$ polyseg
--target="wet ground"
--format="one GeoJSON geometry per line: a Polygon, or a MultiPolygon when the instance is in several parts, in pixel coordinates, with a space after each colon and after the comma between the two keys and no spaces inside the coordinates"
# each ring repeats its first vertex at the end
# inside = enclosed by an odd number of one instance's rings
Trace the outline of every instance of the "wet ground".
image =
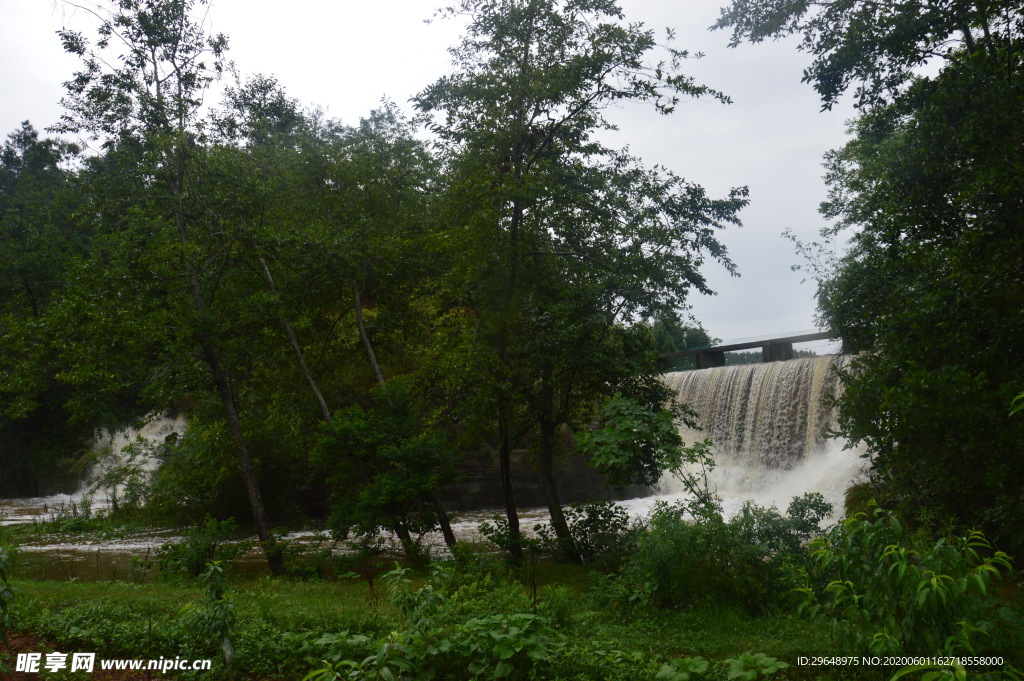
{"type": "MultiPolygon", "coordinates": [[[[98,533],[45,532],[41,521],[72,517],[82,513],[81,498],[71,495],[3,500],[3,525],[38,525],[40,532],[30,532],[20,538],[18,569],[21,574],[42,579],[92,581],[142,581],[152,577],[156,569],[158,549],[164,544],[178,542],[184,538],[180,529],[170,528],[130,532],[126,530],[98,533]]],[[[452,514],[453,531],[460,540],[479,541],[484,539],[479,530],[479,525],[501,513],[497,508],[477,511],[452,514]]],[[[681,494],[666,494],[617,502],[636,518],[646,516],[657,501],[673,502],[682,498],[681,494]]],[[[535,526],[548,524],[548,512],[545,507],[520,509],[520,524],[524,532],[532,534],[535,526]]],[[[258,549],[236,562],[236,571],[262,573],[267,565],[258,549]]],[[[292,542],[314,542],[327,536],[323,530],[304,529],[288,532],[283,539],[292,542]]],[[[422,541],[437,555],[447,552],[440,532],[423,535],[422,541]]],[[[401,551],[396,539],[390,539],[391,548],[397,553],[401,551]]],[[[104,511],[103,504],[92,504],[90,511],[104,511]]]]}
{"type": "MultiPolygon", "coordinates": [[[[136,532],[120,531],[80,534],[71,532],[45,533],[43,525],[20,539],[18,566],[23,575],[46,579],[109,580],[137,581],[151,577],[155,568],[157,550],[164,544],[183,540],[182,529],[150,529],[136,532]]],[[[790,470],[745,472],[727,469],[728,476],[720,476],[718,489],[731,489],[734,493],[723,495],[723,509],[727,516],[734,514],[747,499],[764,506],[776,506],[784,511],[793,496],[809,491],[821,491],[836,507],[841,507],[842,492],[864,463],[853,454],[839,450],[790,470]]],[[[59,519],[72,519],[83,514],[103,512],[107,505],[103,499],[84,500],[80,494],[0,500],[0,525],[24,525],[59,519]]],[[[460,540],[477,541],[483,539],[479,531],[480,523],[504,512],[496,509],[453,514],[453,530],[460,540]]],[[[635,519],[647,517],[658,502],[673,503],[686,497],[680,491],[670,489],[662,494],[617,502],[635,519]]],[[[536,525],[547,525],[547,508],[520,509],[520,527],[530,533],[536,525]]],[[[238,561],[238,570],[262,572],[266,563],[258,550],[238,561]]],[[[285,535],[285,540],[297,542],[316,542],[318,533],[316,529],[297,529],[285,535]]],[[[439,532],[422,537],[436,556],[447,552],[439,532]]],[[[399,552],[397,541],[392,540],[394,551],[399,552]]]]}

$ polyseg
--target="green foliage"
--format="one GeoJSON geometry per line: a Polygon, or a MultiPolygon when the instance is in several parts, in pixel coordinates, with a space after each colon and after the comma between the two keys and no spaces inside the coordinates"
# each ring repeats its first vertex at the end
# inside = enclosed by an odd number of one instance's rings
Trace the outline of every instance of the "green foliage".
{"type": "Polygon", "coordinates": [[[79,535],[78,542],[87,539],[122,539],[146,532],[153,528],[134,512],[126,512],[123,507],[119,513],[109,509],[93,510],[94,499],[87,493],[77,501],[72,501],[49,507],[48,514],[35,520],[23,529],[37,535],[64,534],[79,535]]]}
{"type": "MultiPolygon", "coordinates": [[[[238,527],[234,519],[220,521],[208,516],[203,525],[195,527],[186,532],[182,541],[174,543],[164,543],[156,552],[158,564],[162,574],[171,574],[178,573],[196,577],[209,573],[209,563],[215,563],[220,573],[235,560],[248,552],[252,548],[249,540],[231,541],[238,532],[238,527]]],[[[209,581],[204,576],[204,582],[209,581]]]]}
{"type": "Polygon", "coordinates": [[[13,568],[15,549],[9,546],[0,543],[0,642],[7,643],[7,630],[13,627],[15,622],[11,607],[18,593],[10,584],[13,568]]]}
{"type": "Polygon", "coordinates": [[[299,541],[287,541],[281,538],[276,538],[275,547],[284,554],[284,574],[289,577],[301,579],[328,579],[337,577],[349,572],[348,567],[356,561],[367,559],[367,555],[352,554],[338,555],[338,541],[322,532],[317,532],[311,537],[304,537],[299,541]]]}
{"type": "Polygon", "coordinates": [[[678,431],[677,421],[690,420],[693,416],[692,412],[673,400],[668,408],[653,408],[632,398],[617,393],[604,401],[601,408],[600,425],[596,430],[585,431],[577,435],[578,448],[588,457],[588,463],[600,472],[615,486],[624,487],[630,484],[654,485],[664,471],[669,471],[679,476],[690,491],[700,491],[702,487],[694,477],[684,472],[685,467],[697,465],[709,471],[714,464],[709,455],[709,442],[703,442],[686,447],[678,431]]]}
{"type": "Polygon", "coordinates": [[[655,676],[655,681],[690,681],[691,678],[703,676],[709,669],[710,663],[706,660],[699,657],[687,658],[663,664],[655,676]]]}
{"type": "Polygon", "coordinates": [[[1016,454],[1024,445],[1024,423],[1006,416],[1006,406],[1019,390],[1021,360],[1019,339],[1024,329],[1014,310],[1024,301],[1024,287],[1015,275],[1015,250],[1020,241],[1015,198],[1005,193],[1024,180],[999,158],[1013,143],[1008,111],[1000,110],[999,92],[979,64],[979,73],[954,75],[912,88],[904,105],[877,111],[857,122],[855,139],[829,158],[829,182],[834,192],[825,209],[843,227],[859,228],[848,252],[819,283],[819,303],[824,319],[852,350],[864,350],[842,376],[846,388],[839,399],[840,429],[847,438],[868,444],[877,479],[898,509],[920,517],[955,517],[961,523],[978,526],[1014,553],[1024,544],[1019,532],[1021,460],[1016,454]],[[978,138],[973,130],[988,130],[1003,142],[978,138]],[[959,104],[962,87],[975,93],[959,104]],[[965,159],[950,168],[949,158],[965,159]]]}
{"type": "Polygon", "coordinates": [[[657,410],[667,397],[656,375],[656,350],[650,329],[632,321],[683,308],[690,290],[709,291],[697,266],[707,257],[733,268],[714,232],[737,221],[737,213],[746,203],[746,190],[738,187],[722,199],[710,199],[703,188],[600,143],[598,132],[614,128],[604,111],[627,102],[648,104],[661,113],[670,113],[681,98],[724,96],[680,72],[687,52],[657,45],[653,33],[634,23],[625,23],[617,3],[585,0],[496,1],[464,0],[441,13],[466,19],[466,36],[452,51],[456,71],[426,88],[413,103],[432,118],[431,130],[439,139],[446,180],[436,208],[439,228],[429,246],[448,266],[442,281],[448,314],[445,333],[437,337],[446,393],[459,400],[459,415],[479,432],[498,430],[500,466],[510,467],[510,452],[536,431],[535,456],[555,531],[566,555],[573,553],[553,476],[553,462],[562,451],[557,435],[564,425],[575,431],[590,421],[593,405],[618,392],[657,410]],[[466,348],[469,362],[450,356],[452,348],[466,348]]]}
{"type": "Polygon", "coordinates": [[[782,603],[795,573],[807,568],[803,543],[819,531],[819,525],[832,509],[818,494],[794,499],[785,517],[773,509],[763,509],[747,503],[735,517],[726,520],[717,506],[691,502],[657,506],[650,519],[648,532],[641,535],[634,554],[619,578],[606,584],[605,598],[620,604],[652,605],[663,608],[685,608],[703,603],[730,604],[755,612],[782,603]]]}
{"type": "MultiPolygon", "coordinates": [[[[758,679],[788,666],[767,655],[746,653],[718,664],[701,657],[682,657],[666,660],[646,651],[628,650],[587,638],[572,638],[573,608],[565,585],[542,592],[542,605],[539,614],[522,612],[529,604],[520,587],[490,575],[469,577],[445,568],[436,568],[426,581],[415,586],[408,571],[397,569],[384,578],[389,585],[390,603],[398,609],[400,626],[376,641],[362,635],[345,634],[321,640],[330,640],[333,650],[322,659],[321,666],[307,676],[306,680],[333,681],[340,679],[398,679],[535,678],[583,681],[693,681],[725,678],[731,669],[737,672],[727,678],[758,679]],[[561,603],[551,609],[542,606],[556,592],[561,603]],[[561,618],[552,615],[562,610],[561,618]]],[[[579,632],[585,637],[594,636],[593,626],[579,632]]],[[[644,647],[652,642],[645,638],[644,647]]]]}
{"type": "Polygon", "coordinates": [[[909,5],[864,2],[789,3],[772,0],[736,0],[723,13],[717,27],[732,27],[734,42],[798,34],[814,59],[804,78],[816,86],[826,107],[852,86],[861,114],[851,125],[851,141],[826,156],[826,181],[831,191],[820,212],[835,223],[822,231],[827,243],[850,237],[845,253],[818,259],[815,245],[799,245],[813,260],[821,318],[848,351],[861,353],[843,376],[845,390],[839,400],[841,435],[869,447],[876,480],[897,509],[917,521],[951,518],[979,528],[1014,555],[1024,549],[1022,506],[1024,423],[1006,417],[1006,407],[1022,385],[1024,280],[1020,278],[1022,169],[1019,161],[1024,145],[1019,105],[1024,95],[1024,42],[1019,1],[1007,0],[972,5],[946,0],[931,3],[926,11],[907,11],[909,5]]]}
{"type": "Polygon", "coordinates": [[[148,500],[150,492],[148,461],[156,457],[161,445],[150,442],[138,435],[135,440],[115,453],[109,445],[89,453],[86,463],[92,467],[91,482],[89,491],[93,496],[100,495],[108,500],[111,513],[122,515],[136,514],[148,500]]]}
{"type": "Polygon", "coordinates": [[[862,514],[845,520],[827,534],[812,541],[813,573],[819,577],[821,586],[803,588],[804,602],[800,607],[818,622],[830,625],[841,650],[853,653],[892,654],[977,654],[986,650],[998,653],[1005,645],[1018,646],[1023,633],[1008,609],[1002,607],[994,586],[1012,569],[1008,555],[994,549],[980,532],[932,541],[923,536],[912,534],[894,513],[876,508],[872,519],[862,514]]]}
{"type": "MultiPolygon", "coordinates": [[[[674,316],[691,290],[709,291],[699,267],[707,258],[733,268],[715,232],[732,224],[747,201],[743,187],[714,199],[699,186],[594,141],[613,126],[604,112],[625,102],[643,102],[666,114],[684,97],[727,98],[681,73],[687,53],[658,43],[640,24],[626,24],[616,3],[581,0],[499,3],[468,0],[443,13],[467,17],[467,38],[453,50],[456,72],[425,89],[414,105],[433,120],[437,146],[415,139],[415,124],[387,104],[352,128],[304,111],[272,78],[259,76],[228,86],[222,106],[208,115],[202,101],[224,71],[227,39],[207,32],[200,16],[205,0],[112,0],[88,15],[96,24],[92,35],[63,29],[60,43],[81,65],[68,84],[60,130],[99,142],[85,159],[71,146],[40,138],[28,124],[9,138],[0,161],[0,329],[0,435],[0,463],[14,462],[17,474],[2,482],[23,489],[79,447],[95,425],[119,423],[156,409],[187,408],[192,426],[185,438],[159,448],[160,470],[147,482],[137,460],[109,468],[99,482],[116,512],[186,523],[250,513],[270,560],[284,555],[271,547],[268,516],[303,512],[328,516],[338,533],[373,538],[386,530],[427,531],[436,523],[429,497],[452,478],[456,434],[478,443],[497,429],[505,459],[535,431],[533,454],[548,491],[553,526],[566,555],[575,555],[551,470],[570,445],[568,434],[591,422],[595,404],[616,393],[633,402],[635,424],[651,430],[650,442],[634,442],[598,460],[615,484],[652,479],[673,460],[670,418],[659,412],[667,391],[656,375],[654,332],[637,319],[655,319],[664,340],[697,342],[674,316]],[[367,386],[384,377],[398,378],[368,395],[367,386]]],[[[198,544],[166,559],[195,574],[206,549],[198,544]]]]}
{"type": "MultiPolygon", "coordinates": [[[[227,681],[244,677],[299,678],[335,647],[320,638],[343,631],[378,638],[384,630],[379,611],[366,600],[364,586],[348,581],[332,584],[265,580],[231,583],[229,602],[234,608],[210,619],[222,605],[215,605],[206,586],[200,594],[195,583],[178,581],[141,584],[116,583],[30,583],[27,596],[18,600],[17,609],[20,627],[53,641],[97,651],[101,656],[147,658],[157,653],[172,657],[214,658],[213,670],[194,677],[227,681]],[[228,630],[235,654],[231,670],[225,668],[222,646],[222,624],[234,617],[234,626],[228,630]]],[[[369,648],[346,652],[361,659],[369,648]]]]}
{"type": "Polygon", "coordinates": [[[210,561],[201,576],[206,597],[206,602],[198,618],[198,630],[201,636],[218,644],[224,656],[226,665],[230,668],[234,655],[234,645],[231,639],[237,622],[232,601],[226,594],[227,588],[223,566],[217,561],[210,561]]]}
{"type": "Polygon", "coordinates": [[[878,106],[899,97],[919,76],[920,66],[934,60],[953,70],[962,67],[968,58],[985,50],[992,54],[1002,45],[1019,39],[1019,5],[1012,0],[976,5],[965,5],[952,0],[942,0],[922,11],[908,11],[901,6],[866,2],[784,2],[777,0],[733,0],[722,12],[714,28],[731,28],[733,47],[743,41],[757,42],[794,34],[801,36],[800,48],[815,57],[804,73],[804,81],[812,83],[820,95],[825,108],[830,108],[842,94],[854,86],[855,103],[860,107],[878,106]]]}
{"type": "Polygon", "coordinates": [[[629,652],[595,642],[587,644],[568,645],[558,650],[550,664],[545,670],[549,678],[565,681],[588,681],[592,680],[611,681],[692,681],[717,678],[720,670],[713,667],[711,662],[701,657],[678,658],[665,662],[639,651],[629,652]]]}
{"type": "MultiPolygon", "coordinates": [[[[713,346],[720,343],[720,339],[711,337],[706,330],[699,326],[695,327],[683,324],[675,310],[656,316],[651,325],[651,329],[659,356],[683,351],[713,346]]],[[[695,359],[691,357],[679,357],[664,361],[661,368],[667,372],[695,369],[695,359]]]]}
{"type": "Polygon", "coordinates": [[[475,678],[522,678],[535,663],[548,659],[553,643],[554,631],[534,614],[496,614],[485,617],[467,620],[452,641],[454,645],[462,647],[464,657],[470,661],[468,668],[475,678]]]}
{"type": "Polygon", "coordinates": [[[489,541],[502,550],[510,553],[527,548],[534,551],[538,550],[539,546],[536,539],[529,538],[520,533],[514,533],[510,531],[508,520],[495,514],[489,521],[482,522],[478,527],[478,531],[489,541]]]}
{"type": "Polygon", "coordinates": [[[184,436],[160,448],[157,453],[160,464],[151,477],[146,513],[151,519],[169,524],[202,525],[207,516],[227,517],[244,513],[246,508],[236,471],[224,454],[227,437],[222,424],[210,422],[194,413],[190,418],[188,429],[184,436]]]}
{"type": "Polygon", "coordinates": [[[761,653],[754,654],[744,653],[738,658],[724,661],[729,667],[727,678],[731,681],[735,679],[739,681],[755,681],[760,678],[767,677],[781,670],[789,667],[791,665],[761,653]]]}
{"type": "Polygon", "coordinates": [[[335,491],[331,527],[343,539],[351,532],[358,536],[374,537],[382,530],[393,530],[400,524],[418,534],[437,528],[437,517],[427,495],[453,478],[456,453],[448,435],[431,423],[431,416],[422,399],[415,395],[408,381],[393,380],[372,390],[373,408],[352,407],[336,413],[331,423],[323,425],[314,460],[323,463],[336,472],[331,481],[335,491]],[[349,459],[358,462],[361,470],[372,476],[371,480],[356,484],[356,471],[346,464],[349,459]]]}
{"type": "MultiPolygon", "coordinates": [[[[406,570],[397,569],[385,576],[391,600],[401,614],[402,628],[395,630],[376,644],[376,651],[359,661],[335,658],[305,678],[332,681],[343,678],[424,679],[454,675],[471,678],[527,678],[539,663],[549,659],[553,650],[558,647],[555,632],[545,620],[533,614],[515,612],[516,606],[526,606],[521,591],[508,592],[508,585],[496,584],[489,579],[459,583],[451,571],[436,569],[425,584],[414,588],[406,570]],[[512,602],[502,603],[502,593],[512,595],[512,602]]],[[[366,642],[350,640],[343,645],[366,642]]]]}
{"type": "Polygon", "coordinates": [[[0,462],[5,474],[0,482],[0,495],[36,494],[35,478],[65,464],[68,453],[78,450],[94,424],[71,424],[65,403],[69,393],[55,376],[63,367],[56,357],[52,327],[46,315],[65,289],[70,262],[89,251],[92,229],[72,219],[84,199],[75,173],[68,167],[77,160],[78,150],[73,144],[42,138],[27,120],[5,140],[0,150],[0,340],[0,462]]]}
{"type": "Polygon", "coordinates": [[[1011,416],[1024,410],[1024,393],[1021,393],[1014,397],[1014,398],[1011,402],[1009,414],[1011,416]]]}
{"type": "MultiPolygon", "coordinates": [[[[594,502],[585,504],[572,505],[564,510],[571,539],[579,558],[584,564],[600,570],[613,570],[621,566],[633,552],[645,528],[630,519],[626,509],[612,502],[594,502]]],[[[549,527],[537,526],[535,530],[540,540],[540,549],[556,557],[561,555],[557,539],[553,537],[549,527]]],[[[481,526],[481,533],[497,543],[494,538],[486,533],[481,526]]]]}
{"type": "Polygon", "coordinates": [[[38,532],[81,533],[86,532],[94,528],[94,515],[92,511],[92,500],[86,496],[77,502],[73,501],[55,506],[50,510],[49,516],[42,520],[38,520],[33,524],[38,532]]]}
{"type": "MultiPolygon", "coordinates": [[[[581,567],[538,562],[536,577],[541,583],[535,609],[525,569],[510,569],[497,559],[479,557],[468,570],[452,565],[425,576],[405,571],[394,594],[384,588],[375,600],[362,582],[350,579],[305,582],[270,578],[229,580],[230,598],[234,605],[233,666],[228,670],[218,650],[219,639],[200,633],[200,618],[207,609],[208,596],[197,581],[174,580],[139,584],[116,582],[19,582],[22,592],[14,606],[21,629],[54,641],[57,648],[94,650],[108,658],[145,658],[160,655],[214,659],[214,670],[189,678],[225,681],[246,678],[300,679],[312,669],[332,667],[340,678],[375,679],[383,668],[390,668],[397,679],[435,668],[434,679],[471,679],[469,647],[479,645],[491,664],[480,678],[489,678],[501,657],[481,636],[510,635],[513,626],[550,638],[546,659],[531,662],[522,649],[510,658],[517,667],[509,676],[566,681],[650,681],[687,678],[691,681],[724,681],[729,670],[726,658],[740,658],[745,651],[762,651],[783,660],[831,646],[826,629],[781,612],[754,617],[733,609],[713,607],[671,611],[642,608],[631,611],[598,607],[586,591],[591,579],[581,567]],[[399,659],[422,660],[404,675],[397,667],[399,659]],[[445,641],[460,639],[454,650],[443,651],[445,641]],[[438,649],[427,653],[424,641],[438,649]]],[[[788,669],[786,678],[811,678],[788,669]]]]}

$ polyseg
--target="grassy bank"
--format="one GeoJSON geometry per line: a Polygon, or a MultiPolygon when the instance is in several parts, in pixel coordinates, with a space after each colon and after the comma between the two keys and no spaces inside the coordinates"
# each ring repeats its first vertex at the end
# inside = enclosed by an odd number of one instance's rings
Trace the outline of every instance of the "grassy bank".
{"type": "MultiPolygon", "coordinates": [[[[1021,679],[1024,613],[1011,560],[976,532],[933,534],[910,530],[895,514],[877,508],[822,531],[819,527],[820,499],[796,498],[786,513],[749,506],[727,520],[714,505],[658,506],[643,526],[630,521],[623,510],[604,503],[571,509],[574,555],[543,531],[522,548],[525,560],[514,568],[492,544],[459,543],[451,559],[430,561],[426,552],[412,552],[406,568],[377,553],[337,553],[330,540],[282,543],[288,577],[257,577],[225,568],[244,554],[248,543],[228,540],[234,523],[210,521],[156,552],[161,576],[135,575],[145,583],[52,581],[12,578],[20,593],[2,599],[17,632],[41,637],[58,652],[95,652],[100,659],[212,660],[212,670],[198,672],[173,671],[164,678],[203,679],[409,680],[538,679],[557,681],[756,681],[760,679],[889,679],[895,670],[925,656],[979,656],[992,662],[947,666],[948,678],[1021,679]],[[815,666],[800,660],[831,659],[815,666]]],[[[509,537],[497,519],[480,530],[499,547],[509,537]]]]}
{"type": "MultiPolygon", "coordinates": [[[[228,629],[233,655],[229,666],[217,636],[209,636],[210,599],[199,582],[184,580],[141,584],[22,581],[14,612],[20,629],[47,638],[59,652],[97,652],[100,658],[213,658],[213,670],[180,678],[299,679],[330,662],[340,675],[355,672],[345,661],[360,662],[390,641],[393,666],[400,672],[401,656],[415,656],[418,643],[443,647],[444,641],[472,640],[480,633],[478,645],[521,629],[525,646],[503,659],[501,650],[479,648],[473,656],[457,651],[422,651],[420,673],[433,669],[439,678],[527,678],[573,679],[682,678],[662,675],[674,659],[700,657],[708,660],[707,678],[725,678],[729,670],[724,661],[751,652],[769,653],[783,661],[831,648],[829,636],[799,620],[773,613],[755,617],[736,610],[704,607],[682,612],[626,607],[604,602],[592,576],[582,569],[541,563],[534,574],[494,565],[460,573],[442,566],[431,577],[396,572],[369,583],[363,579],[299,582],[266,578],[229,581],[227,597],[234,620],[228,629]],[[474,673],[473,662],[485,665],[474,673]],[[512,667],[498,667],[505,658],[512,667]],[[410,648],[401,652],[400,640],[410,648]]],[[[776,678],[814,678],[796,665],[775,674],[776,678]]]]}

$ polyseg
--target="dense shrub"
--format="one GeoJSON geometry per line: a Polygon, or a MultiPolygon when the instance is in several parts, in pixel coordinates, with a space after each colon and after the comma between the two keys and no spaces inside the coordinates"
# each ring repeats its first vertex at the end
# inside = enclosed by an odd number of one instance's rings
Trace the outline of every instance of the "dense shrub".
{"type": "MultiPolygon", "coordinates": [[[[14,623],[11,606],[16,596],[16,592],[9,584],[10,573],[13,566],[13,549],[0,544],[0,642],[7,642],[6,632],[14,623]]],[[[2,660],[0,660],[0,672],[4,669],[2,660]]]]}
{"type": "Polygon", "coordinates": [[[232,518],[221,522],[207,516],[205,523],[186,532],[183,540],[177,543],[164,543],[157,551],[157,559],[162,574],[182,573],[196,578],[205,570],[208,563],[214,560],[227,566],[251,549],[251,541],[231,541],[232,537],[238,533],[238,526],[232,518]]]}
{"type": "MultiPolygon", "coordinates": [[[[447,568],[437,567],[425,584],[415,588],[407,570],[399,568],[386,576],[391,603],[399,609],[401,626],[379,641],[369,655],[359,659],[345,658],[335,655],[325,660],[326,664],[309,677],[329,681],[344,678],[526,678],[540,661],[547,660],[558,645],[556,632],[545,618],[526,612],[530,604],[520,586],[513,583],[499,583],[491,579],[464,581],[447,568]]],[[[362,640],[338,642],[350,648],[356,643],[366,643],[362,640]]]]}
{"type": "Polygon", "coordinates": [[[398,626],[387,635],[376,640],[362,634],[324,636],[314,643],[330,645],[318,669],[305,678],[309,680],[334,681],[341,679],[549,679],[553,681],[687,681],[763,678],[789,666],[767,655],[746,653],[716,664],[697,656],[667,660],[647,652],[623,650],[608,641],[575,639],[566,635],[567,625],[578,613],[580,599],[564,586],[541,590],[538,612],[526,612],[532,605],[521,584],[494,574],[469,576],[445,566],[436,566],[425,583],[415,584],[407,570],[397,569],[383,578],[389,585],[389,603],[399,611],[398,626]]]}
{"type": "Polygon", "coordinates": [[[306,537],[295,541],[276,538],[275,547],[284,557],[284,574],[289,577],[300,579],[327,579],[339,576],[349,571],[349,567],[358,560],[365,559],[365,555],[358,552],[345,554],[338,554],[339,541],[319,532],[310,537],[306,537]]]}
{"type": "Polygon", "coordinates": [[[836,640],[844,651],[883,654],[903,653],[920,654],[973,654],[986,649],[998,654],[1024,648],[1021,626],[1010,610],[1002,605],[994,587],[1012,569],[1008,555],[994,549],[979,531],[962,536],[951,535],[938,540],[910,533],[893,512],[875,508],[871,517],[861,514],[847,519],[811,544],[814,558],[810,577],[817,577],[823,588],[805,586],[803,608],[815,619],[832,627],[836,640]]]}
{"type": "Polygon", "coordinates": [[[658,505],[651,516],[649,530],[640,536],[635,552],[618,580],[606,584],[612,598],[667,608],[683,608],[703,602],[737,605],[755,612],[779,602],[789,590],[792,577],[806,561],[805,542],[819,531],[819,524],[832,510],[819,494],[795,498],[784,517],[777,511],[746,504],[735,517],[726,521],[719,506],[713,503],[685,502],[658,505]]]}
{"type": "MultiPolygon", "coordinates": [[[[565,515],[576,557],[587,565],[603,570],[616,569],[632,554],[643,531],[643,525],[631,519],[626,509],[612,502],[594,502],[583,504],[573,505],[565,509],[565,515]]],[[[556,557],[561,557],[560,545],[548,526],[536,526],[536,530],[541,542],[540,547],[542,551],[556,557]]]]}

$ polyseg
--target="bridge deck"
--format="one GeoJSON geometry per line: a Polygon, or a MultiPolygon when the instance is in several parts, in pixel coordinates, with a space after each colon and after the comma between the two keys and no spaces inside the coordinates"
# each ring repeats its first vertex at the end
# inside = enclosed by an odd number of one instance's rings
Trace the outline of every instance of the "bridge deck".
{"type": "Polygon", "coordinates": [[[808,334],[745,342],[732,344],[691,349],[662,355],[660,359],[665,360],[687,356],[692,356],[704,352],[721,352],[760,348],[773,344],[790,344],[820,340],[828,340],[832,337],[826,332],[808,334]]]}

